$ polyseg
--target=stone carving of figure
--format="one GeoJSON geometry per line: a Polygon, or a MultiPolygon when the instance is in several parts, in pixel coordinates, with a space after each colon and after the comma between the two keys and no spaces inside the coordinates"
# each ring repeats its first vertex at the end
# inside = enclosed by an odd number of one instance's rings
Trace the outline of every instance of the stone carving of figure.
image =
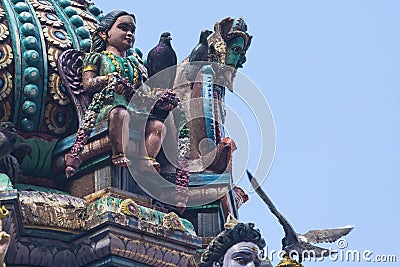
{"type": "Polygon", "coordinates": [[[260,266],[261,262],[259,258],[260,251],[264,248],[266,244],[259,230],[254,228],[254,223],[239,223],[234,226],[226,229],[211,241],[209,245],[202,255],[198,267],[219,267],[254,266],[260,266]]]}
{"type": "MultiPolygon", "coordinates": [[[[214,89],[213,93],[214,101],[219,104],[213,108],[213,116],[208,116],[216,119],[212,123],[211,127],[205,125],[203,106],[201,102],[205,95],[202,89],[202,84],[198,82],[194,84],[190,97],[193,100],[190,109],[191,117],[193,118],[190,122],[190,157],[193,162],[200,158],[203,164],[195,167],[195,171],[202,171],[202,167],[211,172],[222,173],[229,169],[229,163],[231,158],[231,154],[236,148],[233,140],[224,136],[222,125],[225,121],[225,110],[224,105],[225,87],[232,91],[237,69],[242,68],[246,60],[246,53],[250,45],[252,37],[247,32],[247,26],[242,18],[234,19],[229,17],[217,22],[214,26],[214,33],[208,38],[208,61],[212,63],[214,82],[214,89]],[[216,146],[214,151],[203,149],[201,144],[203,140],[209,139],[214,140],[216,146]],[[207,128],[213,128],[212,132],[208,131],[207,128]]],[[[196,81],[201,80],[200,73],[197,76],[196,81]]]]}
{"type": "Polygon", "coordinates": [[[214,29],[215,33],[211,37],[209,41],[209,57],[210,61],[215,62],[221,65],[225,65],[219,70],[217,70],[217,74],[220,74],[220,84],[225,86],[233,92],[233,82],[236,75],[237,69],[242,68],[244,63],[246,62],[246,53],[250,46],[252,38],[247,31],[247,25],[242,18],[235,19],[228,17],[215,24],[214,29]]]}
{"type": "MultiPolygon", "coordinates": [[[[120,77],[130,83],[134,88],[138,88],[142,83],[145,70],[139,68],[137,60],[134,56],[128,56],[128,50],[131,49],[135,41],[136,20],[135,16],[124,11],[115,10],[105,16],[100,23],[92,38],[92,46],[91,53],[87,54],[83,61],[83,88],[88,92],[96,93],[106,86],[111,77],[120,77]]],[[[97,121],[109,119],[109,137],[112,149],[112,163],[118,166],[124,167],[132,164],[125,154],[129,138],[129,125],[132,113],[139,113],[134,108],[128,105],[130,99],[127,97],[132,89],[124,83],[120,83],[115,90],[114,99],[112,103],[103,107],[97,117],[97,121]]],[[[142,161],[144,168],[153,166],[157,168],[159,164],[154,160],[160,150],[162,140],[165,135],[165,128],[163,122],[155,116],[151,116],[147,122],[145,128],[145,143],[135,152],[141,155],[137,158],[142,161]]],[[[161,109],[167,112],[173,109],[175,106],[169,103],[162,105],[157,105],[157,110],[161,109]]]]}

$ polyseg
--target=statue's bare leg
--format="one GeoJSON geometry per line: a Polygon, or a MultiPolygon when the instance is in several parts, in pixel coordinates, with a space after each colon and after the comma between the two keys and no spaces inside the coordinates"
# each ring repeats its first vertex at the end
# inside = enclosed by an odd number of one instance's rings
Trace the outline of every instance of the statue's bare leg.
{"type": "Polygon", "coordinates": [[[176,173],[176,168],[179,166],[178,161],[178,149],[177,130],[174,123],[173,116],[169,116],[164,122],[164,125],[167,130],[165,137],[163,140],[162,149],[163,153],[159,153],[157,156],[157,159],[161,166],[161,173],[176,173]]]}
{"type": "Polygon", "coordinates": [[[126,167],[131,164],[130,160],[125,156],[126,147],[128,143],[129,139],[129,128],[130,116],[128,111],[124,108],[120,107],[115,107],[117,108],[112,109],[110,113],[109,130],[109,137],[112,149],[112,164],[122,167],[126,167]]]}
{"type": "Polygon", "coordinates": [[[158,172],[160,169],[160,164],[154,160],[160,151],[162,144],[162,142],[166,134],[166,128],[162,122],[158,120],[153,119],[148,121],[146,125],[145,134],[145,146],[147,154],[142,162],[141,168],[142,170],[147,169],[150,167],[154,167],[158,172]]]}

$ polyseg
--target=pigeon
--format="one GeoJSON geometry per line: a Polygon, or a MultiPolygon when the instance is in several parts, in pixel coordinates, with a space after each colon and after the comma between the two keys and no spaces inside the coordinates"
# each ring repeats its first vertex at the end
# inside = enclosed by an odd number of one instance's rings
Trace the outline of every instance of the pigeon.
{"type": "Polygon", "coordinates": [[[208,30],[203,30],[200,35],[199,43],[197,45],[192,51],[189,57],[189,62],[204,61],[208,61],[208,43],[207,39],[209,35],[213,33],[212,31],[208,30]]]}
{"type": "Polygon", "coordinates": [[[158,44],[152,49],[150,51],[147,56],[147,69],[149,80],[149,85],[154,88],[165,88],[172,89],[174,82],[176,74],[176,70],[177,58],[176,54],[171,45],[171,33],[167,32],[162,33],[158,44]],[[163,70],[169,68],[168,70],[161,73],[159,73],[163,70]],[[151,77],[158,73],[159,74],[151,79],[151,77]]]}
{"type": "Polygon", "coordinates": [[[17,135],[16,129],[14,128],[14,124],[11,122],[2,122],[0,125],[0,159],[2,159],[13,151],[15,143],[16,143],[17,135]]]}
{"type": "Polygon", "coordinates": [[[251,184],[258,194],[267,205],[273,214],[277,217],[285,232],[285,236],[282,240],[282,249],[290,256],[294,250],[298,256],[300,264],[303,257],[308,257],[313,256],[319,258],[328,256],[337,252],[312,245],[311,243],[320,243],[333,242],[346,235],[355,227],[351,226],[347,226],[333,229],[313,230],[308,231],[307,233],[303,235],[296,233],[294,229],[287,220],[276,208],[256,180],[248,170],[247,174],[251,184]]]}
{"type": "Polygon", "coordinates": [[[196,77],[198,72],[201,68],[202,67],[200,63],[194,64],[190,64],[190,63],[197,62],[208,62],[208,51],[209,47],[207,37],[214,32],[207,30],[203,30],[200,35],[199,43],[196,46],[192,51],[189,57],[189,63],[187,66],[186,71],[186,79],[189,81],[194,81],[196,77]]]}
{"type": "Polygon", "coordinates": [[[9,122],[4,122],[0,124],[0,173],[6,173],[10,179],[14,183],[20,176],[21,172],[21,168],[20,164],[27,154],[31,157],[31,147],[27,144],[22,143],[16,144],[18,134],[15,129],[13,123],[9,122]]]}

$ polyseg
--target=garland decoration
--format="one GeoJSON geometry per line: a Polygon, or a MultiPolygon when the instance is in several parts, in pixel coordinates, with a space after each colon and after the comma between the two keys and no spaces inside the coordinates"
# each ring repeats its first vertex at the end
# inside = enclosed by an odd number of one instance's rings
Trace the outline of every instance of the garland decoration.
{"type": "Polygon", "coordinates": [[[131,88],[131,90],[125,90],[127,91],[131,91],[130,94],[134,94],[135,90],[129,82],[125,79],[114,73],[111,74],[107,75],[106,79],[108,83],[101,91],[95,94],[86,112],[83,120],[78,130],[77,135],[70,152],[65,156],[66,164],[66,169],[65,169],[67,178],[69,178],[74,174],[81,164],[80,154],[82,154],[85,145],[86,145],[101,109],[105,105],[113,103],[115,90],[117,85],[122,84],[126,88],[131,88]]]}

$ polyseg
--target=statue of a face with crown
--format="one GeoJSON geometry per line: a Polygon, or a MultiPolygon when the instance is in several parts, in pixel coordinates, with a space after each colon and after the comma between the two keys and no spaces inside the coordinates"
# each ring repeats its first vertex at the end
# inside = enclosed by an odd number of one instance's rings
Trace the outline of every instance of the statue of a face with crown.
{"type": "Polygon", "coordinates": [[[259,230],[255,228],[253,223],[241,223],[235,220],[229,220],[225,225],[226,229],[213,239],[202,255],[200,262],[197,266],[202,267],[219,267],[260,266],[261,262],[259,256],[266,244],[259,230]]]}
{"type": "Polygon", "coordinates": [[[209,59],[214,62],[224,66],[216,73],[220,74],[220,84],[225,84],[229,90],[233,91],[233,82],[236,75],[237,69],[242,68],[244,63],[246,62],[246,53],[250,46],[252,38],[247,31],[247,25],[241,17],[236,19],[229,17],[227,17],[214,25],[214,29],[215,33],[210,37],[209,44],[209,59]]]}
{"type": "MultiPolygon", "coordinates": [[[[262,238],[259,230],[255,228],[253,223],[241,223],[230,215],[229,215],[226,223],[225,224],[225,230],[222,232],[212,240],[202,255],[197,267],[260,267],[258,266],[272,267],[272,265],[268,259],[264,257],[264,253],[263,249],[266,245],[265,240],[262,238]]],[[[303,265],[290,258],[286,253],[283,258],[277,266],[278,267],[303,267],[303,265]]]]}

